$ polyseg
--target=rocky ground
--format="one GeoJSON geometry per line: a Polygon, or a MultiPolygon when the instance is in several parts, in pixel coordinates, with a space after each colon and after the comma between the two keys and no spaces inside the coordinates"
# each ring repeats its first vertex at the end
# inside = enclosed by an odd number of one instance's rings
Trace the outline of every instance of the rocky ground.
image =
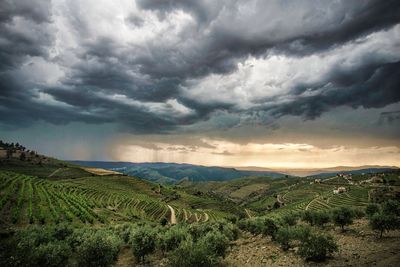
{"type": "MultiPolygon", "coordinates": [[[[219,267],[228,267],[247,266],[251,267],[266,266],[313,266],[317,267],[321,266],[325,267],[342,266],[364,266],[395,267],[400,266],[400,231],[393,231],[384,235],[383,239],[378,239],[376,233],[370,230],[366,220],[358,220],[352,225],[348,227],[346,232],[341,232],[339,228],[327,227],[325,231],[333,234],[339,246],[339,251],[326,261],[321,263],[308,262],[299,257],[295,252],[296,248],[290,250],[285,252],[275,243],[268,238],[260,236],[253,236],[247,233],[243,233],[241,237],[232,243],[228,254],[219,267]]],[[[149,257],[147,264],[141,265],[137,265],[130,249],[127,247],[122,249],[119,259],[115,266],[121,267],[134,266],[166,266],[166,260],[159,252],[149,257]]]]}
{"type": "Polygon", "coordinates": [[[306,262],[298,256],[293,249],[286,252],[282,251],[277,245],[268,238],[260,236],[253,237],[247,234],[233,243],[232,250],[225,260],[225,266],[328,266],[380,266],[385,267],[396,266],[400,266],[400,232],[398,231],[387,233],[382,239],[378,239],[375,233],[370,230],[366,220],[359,220],[349,227],[347,231],[343,233],[338,229],[331,228],[327,228],[326,231],[334,235],[340,250],[325,262],[321,263],[306,262]]]}

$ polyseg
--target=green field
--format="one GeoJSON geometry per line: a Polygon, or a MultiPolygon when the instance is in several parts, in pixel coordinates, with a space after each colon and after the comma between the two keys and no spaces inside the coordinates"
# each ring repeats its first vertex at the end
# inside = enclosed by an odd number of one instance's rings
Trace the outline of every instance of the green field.
{"type": "Polygon", "coordinates": [[[153,221],[159,221],[163,219],[170,220],[170,211],[167,205],[173,206],[178,221],[207,221],[230,216],[238,211],[232,203],[224,202],[208,197],[200,197],[165,186],[160,187],[156,184],[126,176],[93,176],[70,179],[44,179],[19,173],[4,171],[0,171],[0,221],[2,225],[14,225],[21,226],[31,224],[41,224],[67,222],[82,224],[106,224],[114,222],[129,222],[142,220],[153,221]],[[174,198],[170,196],[179,196],[174,198]]]}

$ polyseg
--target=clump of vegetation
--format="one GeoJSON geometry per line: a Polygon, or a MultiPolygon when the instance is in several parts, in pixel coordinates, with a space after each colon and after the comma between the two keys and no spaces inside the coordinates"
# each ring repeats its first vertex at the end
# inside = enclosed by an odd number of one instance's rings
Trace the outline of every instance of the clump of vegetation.
{"type": "Polygon", "coordinates": [[[158,245],[162,251],[166,251],[167,252],[176,249],[180,244],[182,242],[188,238],[189,233],[187,228],[179,225],[174,225],[176,226],[173,226],[164,233],[160,233],[158,240],[158,245]]]}
{"type": "Polygon", "coordinates": [[[282,219],[283,224],[290,226],[292,226],[296,225],[299,218],[298,214],[297,214],[293,212],[290,212],[281,216],[281,221],[282,219]]]}
{"type": "Polygon", "coordinates": [[[379,235],[379,238],[382,238],[384,233],[393,230],[400,229],[400,204],[398,201],[390,200],[382,204],[382,208],[376,204],[371,204],[367,206],[366,211],[369,216],[369,224],[372,229],[378,231],[379,235]]]}
{"type": "Polygon", "coordinates": [[[136,229],[131,233],[130,242],[132,247],[132,251],[134,255],[139,262],[144,262],[145,256],[149,254],[153,253],[156,247],[156,231],[152,228],[146,225],[147,226],[141,226],[136,229]]]}
{"type": "Polygon", "coordinates": [[[227,237],[221,233],[216,231],[210,231],[203,237],[196,241],[195,241],[190,237],[182,242],[180,244],[178,248],[170,253],[168,257],[169,263],[171,266],[182,267],[192,267],[190,266],[206,267],[213,266],[220,261],[221,257],[224,257],[227,249],[229,245],[229,241],[227,237]]]}
{"type": "Polygon", "coordinates": [[[109,231],[96,231],[94,234],[86,237],[77,249],[78,258],[78,265],[83,266],[104,267],[109,266],[114,263],[117,258],[121,241],[116,235],[109,231]]]}
{"type": "Polygon", "coordinates": [[[238,224],[241,229],[249,232],[256,235],[261,234],[265,236],[269,236],[274,240],[279,227],[279,223],[276,219],[270,218],[265,218],[257,217],[259,218],[241,220],[238,224]]]}
{"type": "Polygon", "coordinates": [[[308,260],[321,261],[325,260],[328,255],[338,250],[338,246],[331,235],[320,234],[318,233],[316,234],[312,233],[303,238],[300,245],[298,254],[308,260]]]}
{"type": "Polygon", "coordinates": [[[370,203],[366,206],[365,210],[365,214],[370,217],[371,217],[375,214],[380,212],[381,210],[380,206],[378,204],[374,203],[370,203]]]}
{"type": "Polygon", "coordinates": [[[282,227],[277,231],[276,238],[277,243],[281,246],[282,249],[286,251],[287,250],[290,248],[290,242],[294,240],[295,239],[295,235],[293,229],[294,228],[286,227],[282,227]]]}
{"type": "Polygon", "coordinates": [[[226,253],[226,251],[229,245],[229,241],[227,237],[221,233],[216,231],[213,231],[208,233],[202,238],[199,241],[200,246],[204,247],[214,258],[223,257],[225,257],[226,253]]]}
{"type": "Polygon", "coordinates": [[[346,230],[344,228],[344,227],[353,223],[354,216],[355,218],[354,212],[352,209],[345,207],[339,207],[341,208],[334,209],[332,212],[332,219],[335,224],[341,227],[342,231],[346,230]]]}
{"type": "Polygon", "coordinates": [[[330,216],[328,212],[324,211],[310,211],[308,210],[303,213],[303,217],[302,217],[304,221],[309,223],[311,226],[316,225],[322,227],[328,223],[330,222],[330,216]]]}

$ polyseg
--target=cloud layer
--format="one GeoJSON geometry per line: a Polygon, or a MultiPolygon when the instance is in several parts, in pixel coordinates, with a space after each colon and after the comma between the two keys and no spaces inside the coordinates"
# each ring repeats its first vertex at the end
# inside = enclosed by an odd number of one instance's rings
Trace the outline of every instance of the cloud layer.
{"type": "MultiPolygon", "coordinates": [[[[57,0],[17,1],[5,0],[0,3],[0,122],[3,127],[18,128],[28,126],[40,120],[59,125],[78,121],[93,124],[115,123],[124,131],[134,133],[176,133],[188,131],[200,131],[204,123],[216,129],[240,127],[247,124],[260,124],[273,128],[277,119],[286,116],[298,116],[304,119],[315,119],[337,107],[366,108],[381,108],[400,102],[400,4],[396,1],[292,1],[236,1],[136,0],[103,1],[95,0],[57,0]]],[[[397,113],[382,115],[381,121],[398,124],[397,113]]]]}

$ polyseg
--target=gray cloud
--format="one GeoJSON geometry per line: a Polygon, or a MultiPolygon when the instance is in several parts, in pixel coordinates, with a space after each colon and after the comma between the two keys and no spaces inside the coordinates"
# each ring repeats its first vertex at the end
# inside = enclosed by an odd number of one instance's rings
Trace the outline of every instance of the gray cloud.
{"type": "MultiPolygon", "coordinates": [[[[162,133],[179,132],[185,127],[218,117],[221,121],[209,123],[214,127],[224,129],[251,122],[271,125],[278,128],[265,113],[278,117],[288,115],[299,115],[311,120],[337,106],[366,107],[381,107],[400,101],[399,88],[400,66],[397,60],[362,58],[355,68],[345,68],[338,66],[316,81],[297,81],[285,95],[291,101],[271,103],[276,96],[259,98],[249,108],[239,108],[233,103],[218,100],[212,93],[213,88],[204,93],[211,100],[206,103],[182,93],[184,88],[190,91],[194,80],[201,80],[214,75],[229,75],[238,70],[238,65],[250,57],[261,58],[276,55],[299,58],[333,50],[345,44],[353,43],[374,32],[385,31],[400,22],[400,5],[395,1],[341,1],[335,2],[317,1],[298,1],[294,2],[278,1],[136,1],[140,10],[129,10],[121,23],[130,31],[148,29],[136,37],[142,41],[131,40],[124,30],[119,36],[111,31],[104,33],[101,26],[91,18],[82,17],[76,3],[72,2],[69,6],[59,5],[58,1],[3,1],[0,5],[0,107],[1,125],[23,126],[41,120],[56,124],[64,124],[75,121],[98,124],[111,122],[118,123],[124,131],[139,133],[162,133]],[[27,80],[23,70],[30,61],[33,69],[38,63],[38,57],[48,64],[55,64],[60,70],[60,78],[48,83],[49,75],[39,82],[27,80]],[[157,23],[166,29],[153,37],[146,37],[157,23]],[[220,111],[230,115],[223,118],[217,116],[220,111]],[[313,92],[309,97],[305,92],[313,92]],[[180,17],[179,12],[187,15],[180,17]]],[[[393,42],[398,41],[393,35],[393,42]]]]}

